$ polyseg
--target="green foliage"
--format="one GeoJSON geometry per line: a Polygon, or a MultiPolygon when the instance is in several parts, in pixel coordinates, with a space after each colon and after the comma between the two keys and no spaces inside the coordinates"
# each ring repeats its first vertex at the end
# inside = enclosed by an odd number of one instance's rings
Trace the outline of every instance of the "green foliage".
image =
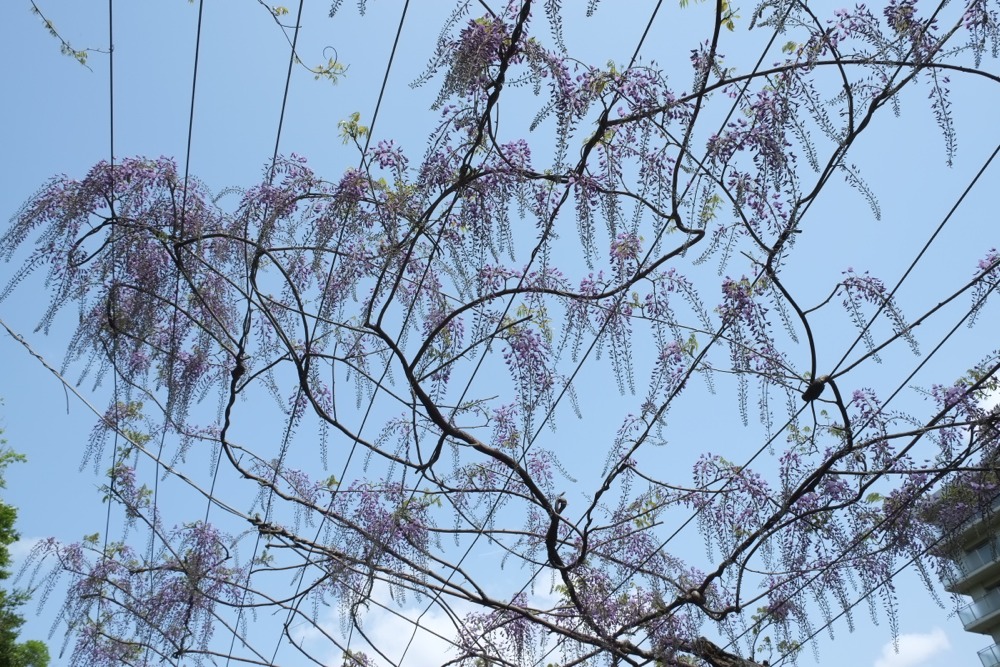
{"type": "MultiPolygon", "coordinates": [[[[24,618],[17,612],[18,608],[26,602],[29,596],[27,592],[15,589],[8,590],[0,589],[0,667],[46,667],[49,663],[49,654],[46,644],[33,639],[22,643],[17,642],[20,627],[24,622],[24,618]]],[[[11,558],[9,546],[20,538],[14,527],[18,513],[15,507],[0,500],[0,580],[8,579],[11,574],[10,570],[11,558]]],[[[26,461],[24,455],[15,452],[6,447],[6,440],[0,437],[0,488],[5,488],[5,479],[3,474],[9,464],[26,461]]]]}
{"type": "Polygon", "coordinates": [[[766,607],[758,607],[757,612],[750,617],[754,623],[751,629],[754,639],[754,656],[773,656],[777,655],[793,657],[801,651],[802,647],[801,642],[785,638],[774,639],[769,635],[763,634],[764,630],[770,623],[772,615],[766,607]]]}
{"type": "Polygon", "coordinates": [[[706,224],[716,218],[718,210],[723,203],[722,197],[714,193],[706,198],[702,205],[699,215],[700,220],[702,224],[706,224]]]}
{"type": "Polygon", "coordinates": [[[17,515],[16,510],[13,506],[0,502],[0,579],[4,579],[8,578],[10,573],[7,570],[10,564],[10,555],[6,545],[13,544],[19,537],[18,533],[14,530],[14,525],[17,515]]]}
{"type": "Polygon", "coordinates": [[[963,387],[978,387],[972,392],[975,399],[980,402],[989,402],[1000,387],[1000,379],[994,376],[990,376],[981,369],[977,368],[972,368],[961,378],[960,378],[956,384],[963,387]]]}
{"type": "Polygon", "coordinates": [[[343,143],[346,144],[350,141],[358,142],[358,140],[367,136],[369,131],[368,127],[360,124],[360,112],[354,112],[345,120],[338,121],[338,126],[343,143]]]}
{"type": "Polygon", "coordinates": [[[36,3],[32,1],[32,12],[41,19],[46,30],[55,38],[60,42],[60,52],[75,59],[82,65],[87,67],[87,60],[89,49],[78,50],[73,47],[56,29],[54,23],[43,15],[36,3]]]}
{"type": "Polygon", "coordinates": [[[550,343],[554,341],[554,334],[551,325],[552,321],[544,307],[530,307],[525,304],[520,304],[515,312],[518,321],[525,320],[531,320],[537,325],[539,330],[546,340],[550,343]]]}
{"type": "Polygon", "coordinates": [[[12,649],[12,653],[7,659],[11,667],[46,667],[49,663],[50,658],[47,646],[43,642],[36,640],[29,640],[16,645],[12,649]]]}
{"type": "Polygon", "coordinates": [[[327,64],[322,64],[313,69],[314,79],[328,79],[332,84],[337,84],[339,80],[347,71],[347,66],[341,63],[335,58],[330,58],[327,64]]]}
{"type": "Polygon", "coordinates": [[[658,517],[664,508],[668,503],[667,499],[660,490],[654,490],[652,493],[633,505],[632,509],[636,514],[634,521],[635,525],[639,530],[653,527],[658,521],[658,517]]]}
{"type": "MultiPolygon", "coordinates": [[[[721,9],[720,24],[724,26],[730,31],[735,31],[735,19],[740,18],[735,12],[728,0],[723,0],[721,4],[721,9]]],[[[689,0],[679,0],[679,6],[682,8],[688,7],[689,0]]],[[[699,2],[703,2],[705,0],[696,0],[699,2]]]]}

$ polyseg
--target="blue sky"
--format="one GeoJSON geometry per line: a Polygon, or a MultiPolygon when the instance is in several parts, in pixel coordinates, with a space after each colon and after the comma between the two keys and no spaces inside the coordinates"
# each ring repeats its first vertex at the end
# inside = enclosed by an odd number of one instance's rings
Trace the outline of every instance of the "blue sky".
{"type": "MultiPolygon", "coordinates": [[[[994,116],[1000,97],[994,88],[961,82],[954,86],[960,152],[953,168],[944,167],[943,144],[925,105],[905,105],[899,119],[885,113],[856,149],[856,160],[880,197],[884,218],[876,224],[863,198],[837,184],[819,197],[824,225],[802,236],[802,249],[789,267],[814,283],[817,303],[845,266],[877,270],[888,280],[897,278],[1000,138],[994,116]]],[[[78,176],[110,153],[107,57],[93,52],[87,70],[63,55],[26,3],[12,7],[0,29],[18,65],[5,68],[0,79],[7,100],[0,140],[5,153],[0,212],[8,217],[45,180],[58,172],[78,176]]],[[[273,152],[288,61],[288,41],[262,6],[246,2],[240,9],[205,7],[189,169],[214,190],[256,182],[273,152]]],[[[29,462],[10,469],[7,498],[21,508],[19,528],[26,544],[49,535],[69,542],[106,527],[94,465],[79,469],[94,416],[15,341],[0,335],[0,394],[6,402],[0,417],[11,445],[29,456],[29,462]]],[[[336,87],[297,67],[293,74],[279,152],[304,154],[318,173],[332,179],[358,159],[339,139],[336,122],[356,111],[370,119],[403,3],[384,0],[370,3],[363,18],[349,2],[332,21],[324,3],[309,5],[298,48],[307,65],[325,63],[331,46],[350,69],[336,87]]],[[[197,5],[175,2],[115,4],[115,155],[173,156],[183,167],[187,147],[197,5]]],[[[842,621],[832,627],[835,637],[818,640],[819,664],[855,664],[876,667],[938,667],[976,662],[973,654],[990,640],[963,632],[957,619],[935,605],[914,573],[906,573],[896,580],[900,611],[899,654],[892,650],[889,623],[874,627],[861,609],[852,635],[842,621]]],[[[415,90],[408,86],[426,63],[443,18],[440,4],[420,3],[408,16],[386,96],[374,129],[375,139],[392,138],[417,155],[436,117],[426,111],[437,92],[433,85],[415,90]]],[[[938,275],[954,265],[967,276],[984,245],[996,245],[995,216],[982,186],[964,203],[952,235],[934,247],[900,300],[915,313],[940,291],[938,275]]],[[[621,11],[606,0],[595,20],[583,21],[581,8],[572,9],[567,38],[571,52],[582,52],[591,63],[628,60],[649,13],[648,1],[621,11]]],[[[39,5],[76,48],[107,49],[107,13],[104,5],[54,0],[39,5]]],[[[0,305],[0,316],[53,364],[60,366],[67,329],[46,337],[33,332],[43,294],[37,281],[0,305]]],[[[672,61],[687,78],[686,42],[674,37],[703,16],[694,6],[681,13],[670,2],[668,19],[657,22],[642,54],[669,69],[672,61]]],[[[972,330],[933,367],[966,369],[965,348],[982,348],[993,327],[972,330]]],[[[40,618],[29,618],[23,637],[46,637],[59,601],[52,598],[40,618]]],[[[106,395],[86,383],[79,390],[100,408],[106,395]]],[[[426,658],[411,653],[412,665],[433,664],[434,647],[428,644],[426,658]]],[[[400,633],[387,617],[380,626],[387,642],[400,633]]],[[[616,401],[599,395],[582,399],[612,409],[616,401]]],[[[832,349],[843,332],[833,328],[823,349],[832,349]]],[[[595,364],[595,387],[608,367],[595,364]]],[[[692,531],[692,550],[701,549],[700,537],[692,531]]],[[[812,664],[812,652],[806,649],[800,664],[812,664]]],[[[575,435],[572,423],[560,431],[562,437],[575,435]]],[[[885,363],[911,363],[888,354],[885,363]]],[[[733,45],[731,60],[745,47],[733,45]]],[[[997,183],[996,166],[987,182],[997,183]]],[[[49,643],[58,654],[58,636],[49,643]]]]}

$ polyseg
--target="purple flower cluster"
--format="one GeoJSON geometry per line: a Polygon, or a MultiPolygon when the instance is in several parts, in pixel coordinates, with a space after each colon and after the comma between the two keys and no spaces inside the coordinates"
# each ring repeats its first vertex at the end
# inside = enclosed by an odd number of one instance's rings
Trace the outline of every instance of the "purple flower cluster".
{"type": "Polygon", "coordinates": [[[505,338],[508,346],[503,353],[504,360],[517,387],[518,400],[523,412],[528,413],[533,412],[539,403],[550,396],[554,385],[555,375],[548,366],[550,355],[550,345],[543,335],[531,326],[525,325],[511,328],[505,338]]]}
{"type": "Polygon", "coordinates": [[[161,654],[178,658],[190,651],[197,654],[205,649],[214,631],[215,606],[222,600],[234,602],[241,598],[240,588],[234,583],[242,574],[233,565],[228,546],[232,540],[207,524],[196,523],[164,533],[161,537],[176,549],[157,562],[149,562],[124,543],[109,543],[105,549],[98,548],[96,535],[81,543],[64,546],[50,540],[34,551],[32,559],[51,556],[59,562],[49,579],[53,584],[60,572],[70,575],[70,594],[61,614],[77,631],[71,665],[114,665],[135,663],[146,646],[161,654]]]}
{"type": "MultiPolygon", "coordinates": [[[[863,332],[863,337],[870,350],[874,350],[874,339],[872,335],[869,318],[863,310],[864,303],[877,305],[877,311],[888,316],[894,325],[894,333],[907,341],[914,354],[919,354],[919,347],[911,329],[890,293],[882,281],[866,272],[860,275],[850,267],[842,274],[846,276],[841,282],[843,293],[842,304],[849,313],[856,327],[863,332]]],[[[879,356],[873,355],[876,360],[879,356]]]]}
{"type": "Polygon", "coordinates": [[[470,658],[484,654],[492,654],[496,646],[515,656],[521,662],[534,662],[537,655],[543,646],[544,636],[540,627],[530,619],[530,614],[526,610],[528,597],[523,593],[519,593],[510,602],[491,611],[483,613],[473,612],[466,615],[460,627],[459,649],[470,658]]]}
{"type": "Polygon", "coordinates": [[[997,286],[1000,282],[1000,254],[995,248],[991,248],[982,259],[978,261],[976,274],[978,278],[972,292],[972,306],[969,321],[969,327],[974,325],[978,316],[990,295],[995,291],[997,286]]]}

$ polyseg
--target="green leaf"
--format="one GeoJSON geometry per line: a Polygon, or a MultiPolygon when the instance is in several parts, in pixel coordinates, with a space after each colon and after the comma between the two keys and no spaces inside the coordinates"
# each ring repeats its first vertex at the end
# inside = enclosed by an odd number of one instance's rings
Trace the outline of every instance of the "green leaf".
{"type": "Polygon", "coordinates": [[[361,138],[367,136],[369,132],[369,128],[360,124],[360,112],[354,112],[349,116],[347,120],[338,121],[338,126],[340,130],[340,135],[344,144],[352,140],[356,142],[361,138]]]}
{"type": "Polygon", "coordinates": [[[320,65],[313,69],[314,77],[317,80],[324,78],[330,81],[335,85],[339,82],[340,77],[344,76],[347,71],[347,67],[334,58],[329,58],[327,65],[320,65]]]}

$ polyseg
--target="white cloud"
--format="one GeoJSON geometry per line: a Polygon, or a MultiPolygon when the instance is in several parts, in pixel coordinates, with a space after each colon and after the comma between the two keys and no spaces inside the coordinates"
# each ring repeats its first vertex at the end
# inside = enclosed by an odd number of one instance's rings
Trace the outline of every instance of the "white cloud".
{"type": "Polygon", "coordinates": [[[915,667],[926,664],[935,654],[949,649],[951,645],[947,636],[941,628],[936,627],[928,633],[901,634],[898,638],[898,653],[894,648],[892,640],[883,646],[881,657],[876,660],[873,667],[915,667]]]}
{"type": "Polygon", "coordinates": [[[10,544],[9,550],[12,560],[16,563],[23,562],[28,556],[35,546],[42,541],[42,538],[22,538],[10,544]]]}
{"type": "MultiPolygon", "coordinates": [[[[387,586],[380,582],[373,589],[370,603],[364,616],[363,625],[366,635],[393,664],[402,664],[417,667],[435,667],[458,655],[452,644],[458,637],[457,623],[470,611],[484,611],[466,602],[452,601],[448,607],[457,618],[453,618],[435,605],[428,611],[427,598],[421,604],[411,597],[404,605],[392,599],[387,586]]],[[[302,622],[291,628],[292,636],[316,657],[330,664],[340,664],[341,650],[331,645],[324,632],[343,641],[339,612],[334,609],[325,609],[317,620],[318,627],[302,622]]],[[[355,634],[352,644],[353,649],[363,651],[378,665],[385,664],[376,652],[367,647],[355,634]]],[[[550,606],[545,602],[555,604],[556,596],[540,593],[529,597],[532,605],[550,606]]]]}
{"type": "MultiPolygon", "coordinates": [[[[437,607],[425,612],[428,603],[422,605],[411,599],[406,605],[400,605],[393,600],[384,584],[378,583],[375,587],[363,621],[366,636],[395,664],[422,666],[438,665],[454,655],[450,640],[457,637],[454,622],[437,607]]],[[[306,623],[292,629],[293,637],[310,649],[319,649],[319,656],[333,664],[340,664],[341,650],[331,645],[323,632],[343,640],[340,613],[334,609],[326,609],[318,620],[319,628],[306,623]]],[[[351,647],[364,652],[378,664],[383,664],[376,652],[366,647],[364,641],[355,636],[351,647]]],[[[458,613],[465,612],[464,605],[459,604],[452,607],[458,613]]]]}

